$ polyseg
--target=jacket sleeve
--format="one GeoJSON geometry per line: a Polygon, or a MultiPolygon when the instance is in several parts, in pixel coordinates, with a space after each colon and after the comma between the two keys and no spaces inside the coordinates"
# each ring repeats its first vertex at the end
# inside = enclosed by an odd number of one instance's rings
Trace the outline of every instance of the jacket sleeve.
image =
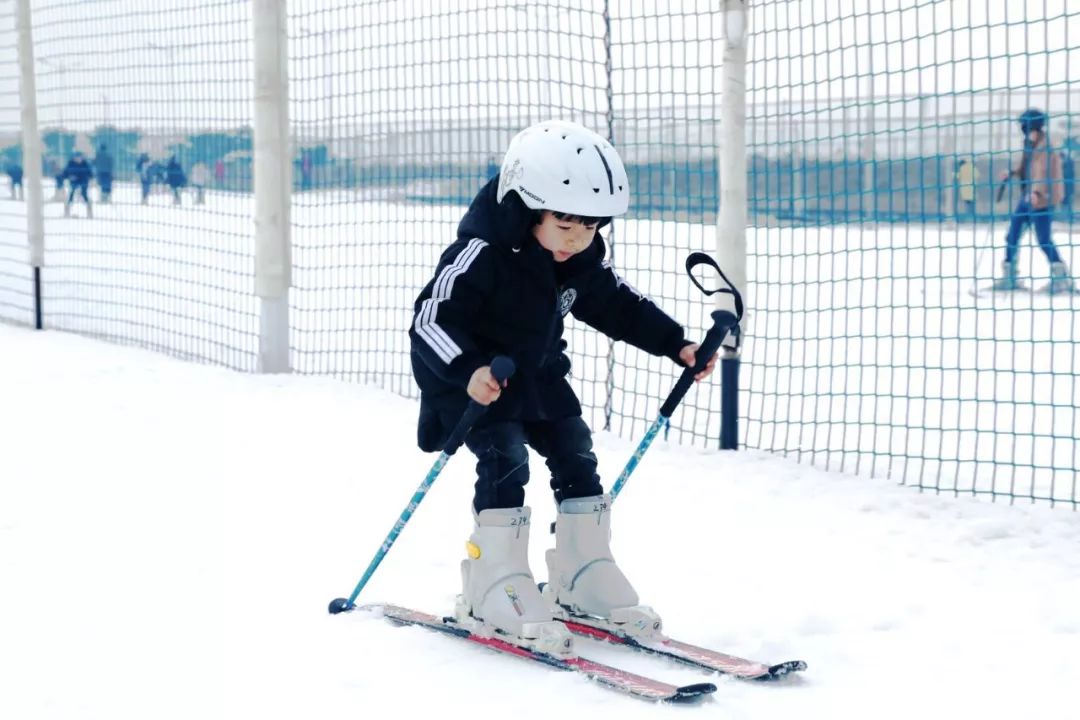
{"type": "Polygon", "coordinates": [[[681,365],[678,354],[682,347],[691,343],[685,339],[683,327],[630,285],[606,262],[596,264],[596,268],[575,278],[569,285],[578,293],[570,309],[573,316],[615,340],[625,341],[653,355],[667,357],[681,365]]]}
{"type": "Polygon", "coordinates": [[[413,349],[425,364],[442,380],[465,388],[476,369],[488,364],[490,358],[480,352],[474,339],[472,330],[479,312],[492,293],[494,286],[494,272],[491,253],[485,241],[475,238],[467,242],[456,243],[441,258],[429,294],[425,292],[417,303],[410,332],[413,349]]]}
{"type": "Polygon", "coordinates": [[[1049,146],[1041,145],[1033,150],[1030,165],[1031,177],[1029,181],[1033,208],[1044,208],[1052,204],[1057,204],[1062,199],[1064,187],[1062,180],[1063,174],[1059,154],[1050,150],[1049,146]]]}

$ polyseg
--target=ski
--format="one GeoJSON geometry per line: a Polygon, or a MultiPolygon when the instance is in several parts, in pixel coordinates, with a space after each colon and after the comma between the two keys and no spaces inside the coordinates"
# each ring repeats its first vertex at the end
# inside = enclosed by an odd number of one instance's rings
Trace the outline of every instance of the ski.
{"type": "Polygon", "coordinates": [[[661,634],[649,638],[631,636],[603,627],[603,620],[573,615],[560,619],[572,633],[650,654],[665,657],[696,668],[729,675],[737,679],[767,681],[780,679],[791,673],[806,670],[807,664],[799,659],[772,665],[730,655],[677,640],[661,634]]]}
{"type": "Polygon", "coordinates": [[[1023,299],[1030,300],[1037,298],[1046,298],[1050,299],[1067,297],[1072,298],[1078,294],[1077,290],[1051,292],[1044,288],[1037,289],[997,290],[991,287],[973,288],[968,293],[973,297],[978,299],[997,298],[1013,300],[1023,299]]]}
{"type": "Polygon", "coordinates": [[[368,604],[356,609],[379,613],[393,624],[417,626],[432,630],[506,654],[533,661],[562,670],[579,673],[602,686],[642,699],[672,703],[691,702],[715,692],[717,687],[711,683],[699,683],[680,687],[599,663],[577,655],[565,658],[552,655],[521,646],[499,637],[489,637],[475,633],[448,617],[439,617],[423,612],[389,604],[368,604]]]}
{"type": "Polygon", "coordinates": [[[1048,283],[1036,289],[1025,285],[1011,289],[997,288],[992,285],[970,287],[969,294],[977,298],[986,298],[994,296],[1002,298],[1057,297],[1069,297],[1080,294],[1080,290],[1075,284],[1071,284],[1051,290],[1052,284],[1048,283]]]}
{"type": "Polygon", "coordinates": [[[1037,293],[1026,287],[1011,289],[996,289],[992,286],[976,287],[970,288],[969,293],[972,297],[981,298],[988,298],[994,296],[1005,298],[1029,297],[1037,293]]]}

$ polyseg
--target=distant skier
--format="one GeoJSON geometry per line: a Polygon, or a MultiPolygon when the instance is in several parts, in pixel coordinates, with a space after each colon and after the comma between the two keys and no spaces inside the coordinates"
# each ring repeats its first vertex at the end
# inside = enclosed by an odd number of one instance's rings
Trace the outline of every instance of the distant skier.
{"type": "Polygon", "coordinates": [[[1062,202],[1065,192],[1061,156],[1050,147],[1046,132],[1047,116],[1042,110],[1028,108],[1017,120],[1024,137],[1024,149],[1013,169],[1002,174],[1003,181],[1011,176],[1019,179],[1021,198],[1013,212],[1006,238],[1006,252],[1002,267],[1002,274],[990,288],[995,291],[1014,291],[1027,289],[1018,276],[1017,259],[1021,235],[1028,224],[1032,225],[1039,244],[1050,264],[1050,282],[1040,291],[1052,294],[1073,293],[1076,289],[1068,269],[1051,237],[1051,225],[1054,206],[1062,202]]]}
{"type": "Polygon", "coordinates": [[[44,171],[47,176],[53,178],[55,183],[53,202],[60,202],[65,200],[64,179],[64,167],[56,156],[49,155],[44,159],[44,171]]]}
{"type": "Polygon", "coordinates": [[[14,160],[10,160],[6,165],[6,171],[9,177],[11,185],[11,199],[24,200],[23,173],[23,169],[20,163],[14,160]]]}
{"type": "Polygon", "coordinates": [[[148,202],[153,180],[153,171],[151,161],[147,153],[141,153],[136,162],[136,169],[141,188],[141,204],[147,204],[148,202]]]}
{"type": "Polygon", "coordinates": [[[187,178],[180,164],[175,155],[170,157],[165,169],[165,180],[171,189],[173,197],[173,203],[177,205],[181,204],[181,197],[180,190],[187,185],[187,178]]]}
{"type": "Polygon", "coordinates": [[[83,153],[76,151],[64,169],[62,177],[70,183],[70,191],[64,206],[64,217],[70,216],[71,205],[77,193],[81,195],[87,207],[87,218],[93,218],[91,202],[88,195],[88,188],[90,180],[93,176],[93,170],[83,153]]]}
{"type": "Polygon", "coordinates": [[[114,161],[105,144],[101,144],[94,159],[94,170],[100,190],[100,202],[105,203],[110,203],[113,179],[114,165],[114,161]]]}
{"type": "Polygon", "coordinates": [[[955,204],[954,213],[956,218],[967,217],[973,217],[975,213],[975,192],[980,174],[973,161],[969,158],[963,158],[958,162],[955,177],[956,182],[955,191],[955,204]]]}
{"type": "Polygon", "coordinates": [[[195,197],[194,204],[199,205],[205,204],[205,187],[211,183],[211,174],[209,168],[203,162],[197,162],[192,166],[191,173],[191,183],[195,191],[195,197]]]}

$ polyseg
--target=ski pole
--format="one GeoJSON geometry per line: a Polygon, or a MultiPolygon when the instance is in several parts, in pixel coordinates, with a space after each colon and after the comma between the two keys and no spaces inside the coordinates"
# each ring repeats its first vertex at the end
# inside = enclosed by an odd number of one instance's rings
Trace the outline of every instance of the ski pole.
{"type": "MultiPolygon", "coordinates": [[[[486,406],[471,400],[461,418],[450,435],[440,455],[380,546],[349,598],[336,598],[328,605],[329,614],[336,614],[355,609],[355,600],[372,576],[400,534],[450,458],[460,447],[472,426],[486,410],[486,406]]],[[[501,385],[513,375],[516,369],[513,360],[505,356],[497,356],[492,361],[490,366],[492,374],[501,385]]]]}
{"type": "Polygon", "coordinates": [[[1010,170],[1008,174],[1001,182],[997,190],[995,202],[999,203],[1002,201],[1005,191],[1010,180],[1016,173],[1015,170],[1010,170]]]}
{"type": "Polygon", "coordinates": [[[737,327],[743,316],[743,304],[741,294],[727,278],[713,259],[703,253],[691,253],[686,262],[686,269],[692,280],[706,295],[721,293],[731,294],[735,302],[735,312],[724,310],[716,310],[711,313],[713,324],[697,350],[695,367],[685,369],[660,409],[657,419],[653,422],[610,491],[611,500],[614,501],[658,433],[669,424],[671,416],[693,383],[695,375],[704,369],[712,355],[716,353],[727,334],[737,327]],[[728,287],[710,291],[704,288],[693,276],[691,271],[697,264],[708,264],[715,268],[728,287]]]}
{"type": "Polygon", "coordinates": [[[984,237],[984,241],[976,254],[973,270],[972,269],[973,278],[970,286],[968,290],[969,295],[977,299],[980,296],[979,275],[984,256],[992,246],[993,234],[993,223],[991,223],[986,232],[984,237]]]}

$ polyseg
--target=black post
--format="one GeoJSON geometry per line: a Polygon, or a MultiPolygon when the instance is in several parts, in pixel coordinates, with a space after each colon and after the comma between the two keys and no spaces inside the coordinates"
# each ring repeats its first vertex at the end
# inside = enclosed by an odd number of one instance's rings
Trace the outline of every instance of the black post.
{"type": "Polygon", "coordinates": [[[725,353],[721,360],[721,416],[720,449],[733,450],[738,449],[738,388],[740,359],[738,353],[725,353]]]}
{"type": "Polygon", "coordinates": [[[39,330],[43,330],[43,313],[42,304],[41,281],[41,270],[40,266],[34,266],[34,295],[35,317],[35,328],[39,330]]]}

